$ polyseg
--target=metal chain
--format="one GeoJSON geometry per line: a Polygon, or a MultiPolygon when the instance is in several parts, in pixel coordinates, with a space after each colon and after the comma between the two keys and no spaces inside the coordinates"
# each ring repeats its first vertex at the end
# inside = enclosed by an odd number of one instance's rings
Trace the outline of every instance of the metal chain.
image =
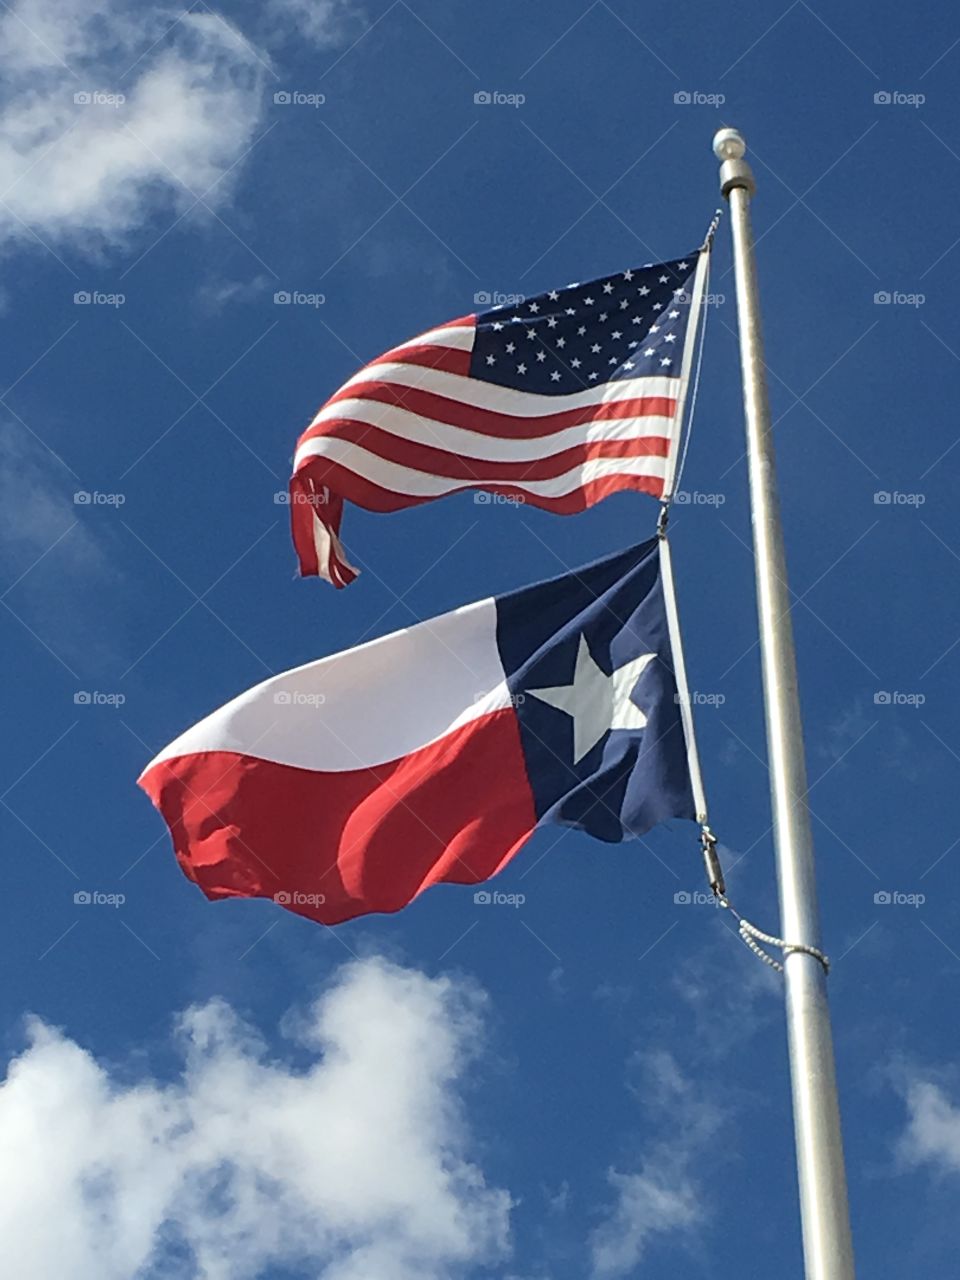
{"type": "Polygon", "coordinates": [[[738,922],[740,938],[754,954],[766,964],[778,972],[783,973],[783,964],[757,944],[761,942],[781,949],[785,955],[795,951],[813,956],[824,968],[825,973],[829,973],[830,965],[828,957],[818,948],[803,943],[790,943],[773,935],[764,932],[742,917],[724,895],[718,895],[719,904],[730,911],[738,922]]]}

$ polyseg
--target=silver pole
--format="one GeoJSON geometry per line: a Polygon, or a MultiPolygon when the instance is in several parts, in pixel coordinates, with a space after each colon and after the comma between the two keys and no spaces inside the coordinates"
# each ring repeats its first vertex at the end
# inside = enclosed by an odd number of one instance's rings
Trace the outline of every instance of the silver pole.
{"type": "MultiPolygon", "coordinates": [[[[738,312],[769,767],[781,917],[781,936],[789,942],[820,948],[820,933],[795,656],[767,390],[750,210],[755,185],[743,138],[735,129],[722,129],[714,137],[714,152],[721,161],[720,186],[730,205],[738,312]]],[[[785,995],[806,1280],[854,1280],[854,1266],[832,1041],[824,969],[815,955],[787,951],[784,960],[785,995]]]]}

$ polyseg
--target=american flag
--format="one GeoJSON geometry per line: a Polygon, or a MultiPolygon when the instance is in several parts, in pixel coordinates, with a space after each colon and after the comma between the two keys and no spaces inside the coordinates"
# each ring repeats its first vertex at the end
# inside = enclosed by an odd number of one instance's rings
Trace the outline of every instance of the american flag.
{"type": "Polygon", "coordinates": [[[340,588],[356,577],[338,537],[344,499],[377,512],[393,511],[467,489],[485,490],[561,514],[579,512],[617,490],[632,489],[660,497],[669,494],[696,331],[707,253],[700,249],[686,257],[555,290],[451,321],[388,351],[352,376],[322,407],[298,442],[290,488],[293,535],[303,575],[321,575],[340,588]]]}

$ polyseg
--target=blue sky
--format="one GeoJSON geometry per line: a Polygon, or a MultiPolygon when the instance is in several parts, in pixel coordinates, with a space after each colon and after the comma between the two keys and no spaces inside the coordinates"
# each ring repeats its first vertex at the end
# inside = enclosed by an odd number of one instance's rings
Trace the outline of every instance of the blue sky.
{"type": "MultiPolygon", "coordinates": [[[[960,1108],[955,1007],[960,973],[954,794],[960,770],[955,711],[960,648],[957,335],[960,21],[943,5],[697,5],[646,13],[619,3],[230,3],[183,12],[136,5],[16,0],[0,16],[3,378],[0,457],[5,722],[0,817],[5,855],[0,1122],[8,1136],[0,1206],[15,1274],[34,1277],[496,1277],[511,1280],[800,1273],[800,1252],[780,989],[711,906],[675,899],[702,886],[695,829],[677,821],[639,843],[607,848],[575,833],[540,832],[499,880],[523,907],[478,907],[469,889],[439,887],[400,915],[325,930],[259,901],[210,906],[177,871],[162,823],[133,781],[154,752],[203,714],[268,674],[650,536],[656,504],[626,493],[575,519],[473,502],[468,494],[386,518],[348,510],[343,535],[363,577],[345,593],[295,578],[283,493],[295,439],[320,402],[361,363],[418,331],[473,309],[476,292],[530,293],[691,250],[719,204],[711,135],[723,123],[744,130],[759,188],[754,210],[794,614],[856,1247],[862,1275],[947,1274],[956,1251],[960,1108]],[[123,896],[122,905],[74,903],[79,891],[123,896]],[[279,291],[315,295],[316,304],[275,304],[279,291]],[[477,105],[482,90],[515,100],[477,105]]],[[[705,778],[734,901],[763,927],[777,923],[727,224],[718,232],[700,400],[672,538],[705,778]]]]}

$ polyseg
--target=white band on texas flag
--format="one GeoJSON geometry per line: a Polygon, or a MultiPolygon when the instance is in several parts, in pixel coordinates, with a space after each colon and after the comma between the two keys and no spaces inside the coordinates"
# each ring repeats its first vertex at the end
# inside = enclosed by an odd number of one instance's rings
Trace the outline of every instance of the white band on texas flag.
{"type": "Polygon", "coordinates": [[[139,780],[168,822],[182,869],[211,898],[268,897],[305,916],[333,924],[370,911],[396,911],[435,882],[478,883],[498,872],[539,824],[569,824],[610,842],[641,834],[663,818],[695,816],[661,577],[657,538],[572,573],[465,607],[267,680],[208,716],[159,753],[139,780]]]}

